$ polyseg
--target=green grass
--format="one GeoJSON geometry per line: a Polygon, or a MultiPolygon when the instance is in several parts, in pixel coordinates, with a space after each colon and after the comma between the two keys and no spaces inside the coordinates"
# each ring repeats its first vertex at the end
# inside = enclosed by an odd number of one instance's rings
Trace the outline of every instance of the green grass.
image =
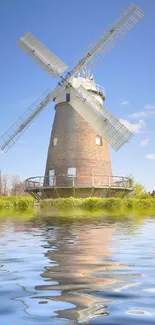
{"type": "MultiPolygon", "coordinates": [[[[95,211],[99,210],[106,211],[114,211],[133,210],[138,209],[149,210],[147,209],[155,211],[155,199],[151,197],[146,198],[145,196],[140,198],[129,197],[127,198],[99,198],[95,197],[83,198],[75,198],[71,197],[69,198],[47,199],[40,202],[40,207],[42,211],[46,211],[65,210],[71,209],[78,212],[78,210],[84,210],[95,211]]],[[[0,210],[6,209],[25,210],[30,208],[31,210],[34,206],[34,199],[31,197],[13,197],[0,197],[0,210]]]]}
{"type": "Polygon", "coordinates": [[[81,199],[83,198],[74,198],[69,198],[47,199],[40,203],[40,207],[43,209],[59,208],[60,209],[73,208],[88,209],[92,209],[112,210],[119,210],[124,208],[131,209],[139,208],[146,209],[154,209],[155,211],[155,199],[151,198],[120,198],[96,198],[94,197],[81,199]]]}
{"type": "Polygon", "coordinates": [[[16,197],[10,196],[1,196],[0,199],[0,210],[5,209],[11,208],[16,209],[25,209],[32,208],[34,205],[34,199],[31,197],[22,197],[14,196],[16,197]]]}

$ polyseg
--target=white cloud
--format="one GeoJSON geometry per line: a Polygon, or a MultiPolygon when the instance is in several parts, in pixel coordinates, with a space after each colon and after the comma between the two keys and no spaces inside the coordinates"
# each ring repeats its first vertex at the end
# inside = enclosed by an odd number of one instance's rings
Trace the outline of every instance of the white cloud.
{"type": "Polygon", "coordinates": [[[128,101],[122,101],[121,100],[120,105],[126,105],[130,102],[128,101]]]}
{"type": "Polygon", "coordinates": [[[147,157],[146,158],[150,160],[155,160],[155,154],[149,154],[145,156],[147,157]]]}
{"type": "Polygon", "coordinates": [[[124,124],[131,132],[136,133],[142,133],[146,132],[144,130],[146,126],[145,121],[143,120],[139,120],[138,123],[130,123],[128,120],[120,119],[120,122],[124,124]]]}
{"type": "Polygon", "coordinates": [[[132,115],[128,115],[129,118],[133,118],[148,117],[154,115],[155,115],[155,111],[149,111],[143,112],[145,111],[139,111],[141,112],[137,112],[130,114],[132,115]]]}
{"type": "Polygon", "coordinates": [[[133,118],[146,117],[148,113],[149,112],[145,112],[141,111],[142,112],[137,112],[133,113],[130,115],[128,115],[128,117],[133,118]]]}
{"type": "Polygon", "coordinates": [[[141,140],[140,145],[142,147],[146,146],[148,144],[149,140],[148,138],[141,140]]]}
{"type": "Polygon", "coordinates": [[[146,109],[155,109],[155,105],[152,105],[148,104],[143,107],[146,109]]]}

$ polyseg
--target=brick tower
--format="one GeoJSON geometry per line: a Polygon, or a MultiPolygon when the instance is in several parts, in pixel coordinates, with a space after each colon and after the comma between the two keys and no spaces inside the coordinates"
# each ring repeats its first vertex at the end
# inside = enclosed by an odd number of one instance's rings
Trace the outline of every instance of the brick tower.
{"type": "MultiPolygon", "coordinates": [[[[108,143],[97,134],[91,126],[71,107],[70,103],[72,95],[68,93],[66,89],[63,89],[55,101],[55,116],[49,146],[45,174],[45,185],[70,186],[74,180],[76,186],[85,187],[83,188],[90,187],[95,180],[95,185],[100,185],[104,183],[108,183],[107,177],[112,175],[112,171],[108,143]]],[[[73,79],[73,86],[76,88],[81,85],[86,89],[91,92],[100,103],[103,103],[105,97],[103,88],[95,84],[94,79],[78,77],[73,79]]]]}

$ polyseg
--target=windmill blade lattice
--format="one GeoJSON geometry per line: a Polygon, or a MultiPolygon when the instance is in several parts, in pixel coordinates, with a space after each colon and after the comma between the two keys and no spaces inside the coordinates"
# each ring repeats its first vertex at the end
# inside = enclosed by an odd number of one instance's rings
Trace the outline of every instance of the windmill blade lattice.
{"type": "Polygon", "coordinates": [[[51,51],[46,47],[37,39],[30,33],[26,33],[23,37],[21,37],[17,44],[21,49],[25,52],[37,63],[52,77],[56,77],[63,73],[68,67],[51,51]]]}
{"type": "Polygon", "coordinates": [[[90,69],[92,64],[95,65],[97,64],[114,49],[119,42],[123,39],[144,16],[144,12],[137,5],[131,4],[128,8],[124,10],[120,17],[111,24],[105,29],[100,37],[99,41],[97,43],[90,45],[82,56],[83,57],[87,57],[89,53],[89,57],[88,59],[84,64],[83,66],[87,65],[89,70],[90,69]]]}
{"type": "Polygon", "coordinates": [[[130,5],[123,13],[104,33],[99,42],[91,48],[81,61],[80,60],[73,70],[64,77],[61,75],[68,67],[38,40],[30,33],[27,33],[19,40],[18,45],[52,77],[58,76],[61,80],[58,84],[54,91],[49,90],[36,102],[11,126],[8,131],[3,134],[0,139],[0,146],[1,150],[8,151],[17,140],[19,137],[28,127],[43,109],[47,106],[49,102],[55,99],[62,88],[70,88],[71,92],[74,96],[71,103],[72,107],[83,116],[102,137],[106,139],[111,146],[117,151],[132,135],[128,129],[122,124],[109,112],[99,104],[93,96],[81,86],[76,90],[72,85],[72,81],[75,75],[81,71],[89,62],[95,62],[100,60],[112,50],[115,46],[138,22],[144,15],[144,14],[138,6],[134,5],[130,5]]]}
{"type": "Polygon", "coordinates": [[[89,123],[97,133],[109,143],[113,149],[118,150],[133,136],[131,132],[116,118],[105,108],[96,100],[94,96],[87,91],[82,85],[76,90],[73,86],[71,91],[74,95],[71,101],[70,105],[89,123]]]}
{"type": "Polygon", "coordinates": [[[22,114],[16,121],[0,138],[0,149],[6,152],[10,149],[13,145],[23,133],[35,119],[46,106],[57,96],[58,88],[58,86],[56,89],[52,91],[48,89],[43,93],[41,97],[40,97],[22,114]]]}

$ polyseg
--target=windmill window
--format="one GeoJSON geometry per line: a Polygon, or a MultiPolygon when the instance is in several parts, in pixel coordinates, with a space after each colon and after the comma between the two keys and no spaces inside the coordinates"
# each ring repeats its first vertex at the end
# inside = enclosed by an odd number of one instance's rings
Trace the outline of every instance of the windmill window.
{"type": "Polygon", "coordinates": [[[53,146],[57,146],[57,140],[59,139],[55,138],[53,140],[53,146]]]}
{"type": "Polygon", "coordinates": [[[101,146],[102,146],[102,138],[101,137],[97,135],[96,138],[96,145],[101,146]]]}
{"type": "Polygon", "coordinates": [[[73,177],[74,176],[76,176],[76,168],[72,167],[71,167],[69,168],[68,169],[68,173],[67,171],[68,176],[72,177],[71,176],[73,177]]]}
{"type": "Polygon", "coordinates": [[[70,102],[70,94],[68,92],[66,95],[66,102],[70,102]]]}
{"type": "Polygon", "coordinates": [[[50,170],[49,171],[49,186],[52,186],[50,187],[54,186],[55,180],[55,171],[56,170],[52,169],[50,170]]]}

